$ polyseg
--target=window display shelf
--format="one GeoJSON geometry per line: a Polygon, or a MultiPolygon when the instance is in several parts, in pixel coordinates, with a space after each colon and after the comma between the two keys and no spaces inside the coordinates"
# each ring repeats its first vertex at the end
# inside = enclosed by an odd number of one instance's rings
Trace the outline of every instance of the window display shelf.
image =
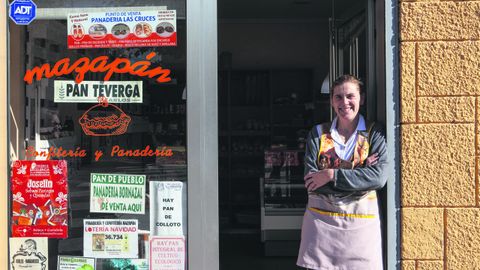
{"type": "Polygon", "coordinates": [[[262,157],[263,159],[264,154],[263,152],[233,152],[231,155],[231,157],[238,158],[255,158],[262,157]]]}
{"type": "Polygon", "coordinates": [[[266,205],[265,208],[266,215],[273,216],[277,215],[280,216],[302,216],[305,212],[305,207],[285,207],[277,205],[266,205]]]}
{"type": "Polygon", "coordinates": [[[281,187],[288,187],[294,189],[305,189],[305,185],[304,184],[300,184],[284,183],[280,183],[282,182],[278,183],[264,184],[264,188],[267,189],[269,189],[281,187]]]}
{"type": "Polygon", "coordinates": [[[270,131],[265,130],[261,131],[251,130],[234,130],[230,132],[231,137],[232,136],[270,136],[270,131]]]}
{"type": "Polygon", "coordinates": [[[293,110],[293,109],[297,110],[306,109],[306,105],[305,103],[293,104],[283,104],[275,103],[272,105],[274,109],[286,109],[293,110]]]}
{"type": "Polygon", "coordinates": [[[259,176],[258,174],[252,174],[250,175],[234,175],[230,176],[231,179],[236,181],[240,180],[257,181],[259,176]]]}
{"type": "Polygon", "coordinates": [[[300,235],[301,224],[305,209],[308,197],[306,189],[303,182],[303,165],[304,149],[270,149],[265,151],[265,175],[259,180],[260,190],[261,228],[262,242],[264,242],[266,248],[273,243],[280,243],[277,241],[290,241],[292,236],[296,236],[300,235]]]}

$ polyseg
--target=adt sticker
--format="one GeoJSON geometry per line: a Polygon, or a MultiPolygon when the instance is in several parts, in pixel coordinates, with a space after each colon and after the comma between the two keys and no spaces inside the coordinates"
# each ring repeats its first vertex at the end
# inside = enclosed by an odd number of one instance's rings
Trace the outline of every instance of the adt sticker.
{"type": "Polygon", "coordinates": [[[35,19],[36,15],[36,11],[37,5],[30,0],[15,0],[10,4],[9,17],[18,25],[27,25],[35,19]]]}

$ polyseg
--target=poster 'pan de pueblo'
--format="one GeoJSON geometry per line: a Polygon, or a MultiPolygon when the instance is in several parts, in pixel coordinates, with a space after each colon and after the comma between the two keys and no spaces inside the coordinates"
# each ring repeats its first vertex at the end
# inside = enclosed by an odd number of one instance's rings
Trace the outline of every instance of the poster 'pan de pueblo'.
{"type": "Polygon", "coordinates": [[[162,46],[177,46],[176,10],[153,10],[151,11],[135,11],[113,12],[84,13],[68,14],[68,42],[68,49],[101,48],[151,47],[162,46]]]}
{"type": "Polygon", "coordinates": [[[12,226],[12,237],[33,237],[66,238],[68,234],[68,198],[67,175],[67,162],[64,160],[49,160],[45,161],[15,161],[12,166],[11,170],[12,214],[11,218],[12,226]]]}
{"type": "Polygon", "coordinates": [[[120,213],[141,214],[145,214],[145,191],[146,175],[106,174],[92,173],[90,179],[90,212],[103,213],[120,213]]]}

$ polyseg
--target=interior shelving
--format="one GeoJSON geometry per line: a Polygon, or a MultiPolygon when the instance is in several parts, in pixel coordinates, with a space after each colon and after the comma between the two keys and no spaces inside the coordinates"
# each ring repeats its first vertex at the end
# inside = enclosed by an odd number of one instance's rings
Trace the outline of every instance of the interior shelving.
{"type": "Polygon", "coordinates": [[[219,168],[220,214],[221,229],[225,231],[229,229],[258,229],[260,224],[260,205],[264,195],[259,184],[260,178],[264,177],[265,163],[265,151],[272,148],[295,149],[302,149],[307,133],[316,122],[329,120],[330,115],[328,101],[328,95],[319,94],[319,89],[314,89],[314,73],[312,69],[263,69],[261,70],[220,70],[219,75],[219,168]]]}

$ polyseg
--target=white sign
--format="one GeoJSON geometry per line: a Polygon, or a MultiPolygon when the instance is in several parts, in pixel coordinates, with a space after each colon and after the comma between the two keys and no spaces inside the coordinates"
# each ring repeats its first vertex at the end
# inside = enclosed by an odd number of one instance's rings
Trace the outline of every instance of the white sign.
{"type": "Polygon", "coordinates": [[[57,270],[95,270],[95,260],[94,258],[90,258],[73,256],[58,256],[58,259],[57,270]]]}
{"type": "Polygon", "coordinates": [[[90,179],[90,212],[109,213],[120,213],[143,214],[145,213],[145,189],[146,175],[140,175],[108,174],[92,173],[90,179]]]}
{"type": "Polygon", "coordinates": [[[44,237],[19,237],[17,238],[10,238],[10,257],[11,269],[18,270],[28,269],[29,270],[43,270],[48,269],[48,238],[44,237]]]}
{"type": "Polygon", "coordinates": [[[113,11],[89,13],[84,13],[68,14],[67,23],[68,32],[67,43],[69,49],[94,48],[120,48],[143,47],[176,46],[177,40],[176,10],[147,10],[145,11],[113,11]]]}
{"type": "Polygon", "coordinates": [[[185,235],[184,227],[183,206],[185,197],[184,190],[184,186],[182,182],[175,181],[167,182],[160,182],[152,181],[150,184],[150,225],[151,235],[172,236],[185,235]]]}
{"type": "Polygon", "coordinates": [[[161,237],[155,236],[150,238],[150,270],[185,270],[185,240],[183,236],[177,237],[161,237]]]}
{"type": "Polygon", "coordinates": [[[138,258],[138,220],[123,220],[101,219],[84,219],[84,235],[83,242],[84,256],[98,258],[138,258]]]}
{"type": "Polygon", "coordinates": [[[98,98],[102,96],[106,97],[109,103],[143,103],[143,81],[83,81],[79,84],[74,81],[60,80],[54,80],[54,102],[59,103],[98,103],[98,98]]]}

